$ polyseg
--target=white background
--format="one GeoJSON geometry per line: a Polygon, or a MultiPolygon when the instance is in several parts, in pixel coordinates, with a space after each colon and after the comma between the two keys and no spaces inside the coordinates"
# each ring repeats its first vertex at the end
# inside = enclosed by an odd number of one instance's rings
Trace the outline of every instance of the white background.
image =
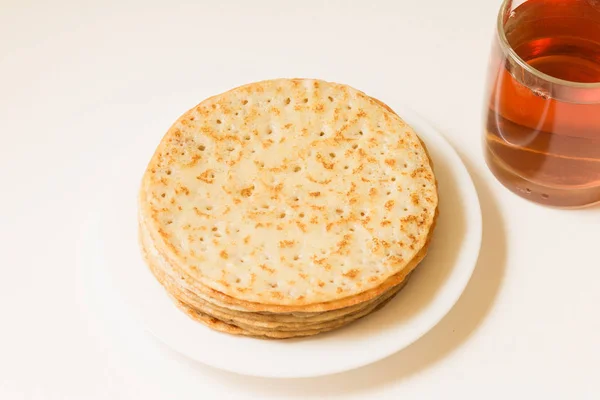
{"type": "Polygon", "coordinates": [[[489,46],[500,0],[362,1],[229,1],[166,2],[142,1],[0,1],[0,273],[0,399],[154,399],[337,398],[502,399],[510,397],[600,399],[600,207],[576,211],[562,211],[535,206],[509,193],[492,178],[483,161],[481,147],[483,92],[489,46]],[[123,312],[117,297],[108,288],[100,300],[89,295],[85,280],[90,274],[80,249],[82,222],[96,190],[95,177],[107,170],[122,138],[132,130],[147,132],[151,146],[157,142],[176,116],[206,97],[247,82],[276,77],[313,77],[350,84],[391,105],[406,103],[436,126],[461,154],[477,186],[484,215],[483,250],[474,276],[458,304],[438,326],[409,348],[379,363],[343,374],[307,380],[270,380],[237,376],[188,361],[157,342],[123,312]]]}

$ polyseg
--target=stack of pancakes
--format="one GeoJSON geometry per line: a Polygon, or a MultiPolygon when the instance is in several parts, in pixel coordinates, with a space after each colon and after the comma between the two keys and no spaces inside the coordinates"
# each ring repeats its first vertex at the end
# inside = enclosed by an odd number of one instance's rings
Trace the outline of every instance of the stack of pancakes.
{"type": "Polygon", "coordinates": [[[154,154],[143,177],[139,199],[140,242],[147,265],[180,309],[196,320],[222,332],[267,338],[285,338],[311,335],[339,328],[384,306],[405,284],[410,274],[426,254],[436,218],[438,204],[436,182],[427,151],[413,130],[386,105],[348,86],[316,80],[280,79],[249,84],[207,99],[181,116],[167,132],[154,154]]]}

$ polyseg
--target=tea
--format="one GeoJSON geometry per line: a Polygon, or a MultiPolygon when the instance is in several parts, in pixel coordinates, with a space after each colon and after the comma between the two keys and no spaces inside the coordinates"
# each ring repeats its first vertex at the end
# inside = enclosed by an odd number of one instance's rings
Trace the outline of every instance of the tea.
{"type": "Polygon", "coordinates": [[[521,60],[511,54],[502,43],[501,37],[495,44],[490,65],[489,88],[489,105],[485,138],[487,163],[502,183],[517,193],[539,203],[567,207],[585,205],[600,201],[600,0],[529,0],[504,15],[503,27],[507,42],[521,60]]]}

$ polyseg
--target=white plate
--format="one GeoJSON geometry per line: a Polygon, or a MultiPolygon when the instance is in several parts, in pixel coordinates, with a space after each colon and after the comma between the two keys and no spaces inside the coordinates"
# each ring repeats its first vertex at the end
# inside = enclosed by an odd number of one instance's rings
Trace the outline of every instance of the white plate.
{"type": "MultiPolygon", "coordinates": [[[[481,213],[477,195],[469,174],[457,154],[439,133],[409,110],[397,108],[398,113],[416,130],[430,151],[439,184],[440,212],[437,228],[428,255],[415,272],[407,286],[383,309],[343,329],[303,339],[272,341],[232,336],[216,332],[192,320],[177,309],[143,263],[138,250],[136,212],[136,197],[141,174],[150,155],[140,150],[140,138],[123,139],[119,153],[107,162],[106,181],[95,183],[103,186],[104,197],[100,197],[84,226],[82,242],[86,266],[104,269],[110,273],[115,292],[107,292],[105,296],[121,295],[125,301],[124,307],[160,340],[181,354],[214,367],[242,374],[266,377],[308,377],[336,373],[366,365],[390,355],[408,346],[437,324],[456,302],[469,281],[476,263],[481,243],[481,213]]],[[[145,143],[142,148],[154,147],[156,143],[145,143]]]]}

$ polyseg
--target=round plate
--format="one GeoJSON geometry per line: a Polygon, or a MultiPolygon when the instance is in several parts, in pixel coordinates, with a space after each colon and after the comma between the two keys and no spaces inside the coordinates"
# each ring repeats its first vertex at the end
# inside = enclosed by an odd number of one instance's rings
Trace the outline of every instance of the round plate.
{"type": "Polygon", "coordinates": [[[136,198],[141,176],[150,156],[143,149],[153,147],[158,143],[148,143],[148,138],[132,137],[129,142],[125,134],[117,152],[104,170],[105,182],[95,182],[96,187],[103,187],[104,198],[98,198],[97,207],[92,207],[82,237],[86,267],[94,266],[110,274],[112,290],[102,296],[121,295],[130,316],[137,319],[160,340],[181,354],[214,367],[242,374],[266,377],[309,377],[342,372],[377,361],[408,346],[437,324],[456,302],[469,281],[477,261],[481,240],[482,226],[480,206],[475,189],[467,170],[454,150],[431,126],[407,109],[397,108],[398,113],[414,128],[428,147],[439,183],[440,211],[437,226],[428,255],[414,273],[406,287],[383,309],[344,328],[304,339],[264,340],[234,336],[216,332],[194,321],[176,308],[142,261],[138,247],[136,198]]]}

